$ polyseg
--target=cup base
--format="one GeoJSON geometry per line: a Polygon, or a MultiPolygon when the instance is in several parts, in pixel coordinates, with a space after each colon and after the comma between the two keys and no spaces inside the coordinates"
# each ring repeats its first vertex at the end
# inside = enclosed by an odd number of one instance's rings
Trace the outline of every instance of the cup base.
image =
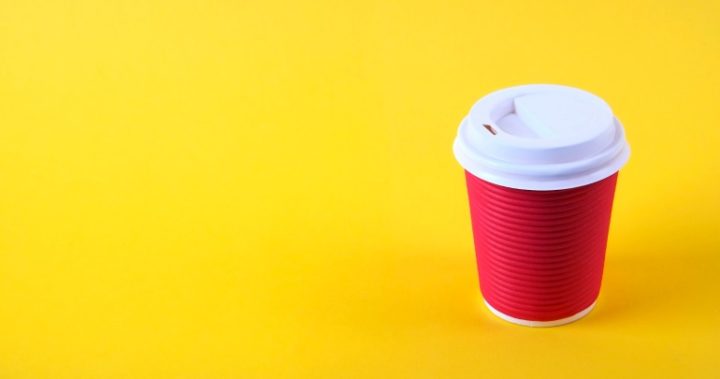
{"type": "Polygon", "coordinates": [[[579,312],[571,316],[557,320],[545,321],[535,321],[516,318],[505,314],[492,307],[487,301],[483,300],[487,308],[496,316],[508,322],[519,325],[531,327],[550,327],[564,325],[576,321],[590,313],[597,302],[593,302],[590,306],[579,312]]]}

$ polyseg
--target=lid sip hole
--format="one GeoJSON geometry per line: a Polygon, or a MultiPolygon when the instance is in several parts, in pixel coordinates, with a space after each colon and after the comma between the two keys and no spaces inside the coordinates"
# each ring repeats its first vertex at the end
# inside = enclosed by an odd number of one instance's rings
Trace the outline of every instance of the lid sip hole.
{"type": "Polygon", "coordinates": [[[491,134],[496,135],[497,135],[497,133],[496,131],[491,125],[487,124],[483,124],[483,127],[491,133],[491,134]]]}

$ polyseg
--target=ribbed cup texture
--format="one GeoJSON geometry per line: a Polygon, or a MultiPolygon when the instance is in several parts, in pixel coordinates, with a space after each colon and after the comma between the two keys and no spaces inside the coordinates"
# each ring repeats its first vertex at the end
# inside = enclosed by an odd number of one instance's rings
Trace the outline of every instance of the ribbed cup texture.
{"type": "Polygon", "coordinates": [[[592,184],[570,189],[550,191],[537,191],[513,189],[489,183],[466,172],[467,183],[481,290],[486,301],[495,309],[509,316],[529,321],[553,321],[574,315],[593,304],[600,290],[608,232],[617,174],[592,184]]]}

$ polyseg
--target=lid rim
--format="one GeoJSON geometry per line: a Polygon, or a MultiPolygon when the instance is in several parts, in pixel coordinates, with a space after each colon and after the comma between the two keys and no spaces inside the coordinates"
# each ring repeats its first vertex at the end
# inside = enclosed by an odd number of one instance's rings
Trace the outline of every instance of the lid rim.
{"type": "Polygon", "coordinates": [[[457,144],[454,144],[454,154],[463,169],[475,176],[483,180],[502,186],[516,189],[544,191],[569,189],[589,185],[604,179],[618,172],[629,161],[630,151],[629,146],[626,145],[612,161],[612,165],[605,166],[600,169],[588,172],[584,172],[582,176],[574,177],[565,177],[557,175],[545,177],[538,176],[533,180],[526,177],[514,175],[510,177],[501,171],[484,170],[477,166],[470,164],[469,158],[465,158],[464,153],[458,150],[457,144]]]}

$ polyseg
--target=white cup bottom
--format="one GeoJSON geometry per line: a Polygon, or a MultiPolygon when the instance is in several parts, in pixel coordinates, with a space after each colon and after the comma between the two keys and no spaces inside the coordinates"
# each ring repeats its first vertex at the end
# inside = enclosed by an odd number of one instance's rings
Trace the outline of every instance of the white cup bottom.
{"type": "Polygon", "coordinates": [[[496,316],[511,323],[524,326],[535,327],[550,327],[564,325],[576,321],[590,313],[597,302],[593,302],[590,306],[579,312],[571,316],[557,320],[545,321],[535,321],[516,318],[505,314],[492,307],[487,301],[483,300],[487,308],[496,316]]]}

